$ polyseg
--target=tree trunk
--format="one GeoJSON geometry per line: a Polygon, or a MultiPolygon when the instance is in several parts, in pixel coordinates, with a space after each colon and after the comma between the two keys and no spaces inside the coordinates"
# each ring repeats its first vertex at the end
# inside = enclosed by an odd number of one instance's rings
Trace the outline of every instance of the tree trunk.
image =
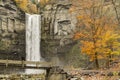
{"type": "Polygon", "coordinates": [[[108,59],[108,66],[107,66],[109,69],[112,61],[111,58],[112,60],[112,56],[109,52],[108,59]]]}
{"type": "Polygon", "coordinates": [[[99,67],[98,56],[97,51],[95,54],[95,66],[97,70],[99,67]]]}

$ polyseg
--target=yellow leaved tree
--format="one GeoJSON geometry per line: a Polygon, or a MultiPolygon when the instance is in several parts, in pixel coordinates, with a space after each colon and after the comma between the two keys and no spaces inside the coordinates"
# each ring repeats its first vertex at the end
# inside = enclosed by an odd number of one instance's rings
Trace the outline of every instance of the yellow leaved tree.
{"type": "Polygon", "coordinates": [[[14,0],[19,8],[23,11],[29,13],[39,13],[40,11],[40,9],[39,8],[44,6],[51,0],[14,0]]]}
{"type": "Polygon", "coordinates": [[[30,0],[14,0],[19,8],[26,12],[28,12],[28,8],[27,8],[29,1],[30,0]]]}
{"type": "Polygon", "coordinates": [[[107,62],[107,66],[108,68],[111,63],[113,61],[117,59],[120,59],[116,56],[120,55],[120,43],[119,38],[120,40],[120,35],[116,34],[118,33],[113,33],[113,31],[106,31],[106,32],[102,37],[102,44],[101,42],[102,46],[102,49],[100,49],[100,52],[101,50],[104,56],[104,58],[106,58],[107,62]],[[102,50],[103,50],[104,51],[102,51],[102,50]]]}
{"type": "Polygon", "coordinates": [[[74,12],[77,11],[78,14],[77,15],[78,22],[77,27],[78,28],[75,34],[74,39],[79,40],[81,43],[81,47],[80,45],[81,51],[82,53],[87,54],[90,58],[90,60],[95,62],[96,69],[97,68],[99,68],[99,59],[107,58],[111,59],[110,55],[111,56],[113,54],[119,54],[119,50],[118,50],[120,46],[119,43],[119,38],[120,38],[116,30],[118,25],[116,20],[115,15],[111,14],[107,14],[109,13],[108,9],[109,7],[105,5],[104,4],[101,0],[77,0],[80,1],[76,3],[74,0],[71,0],[73,4],[73,6],[70,10],[74,12]],[[114,51],[113,49],[114,47],[114,51]]]}

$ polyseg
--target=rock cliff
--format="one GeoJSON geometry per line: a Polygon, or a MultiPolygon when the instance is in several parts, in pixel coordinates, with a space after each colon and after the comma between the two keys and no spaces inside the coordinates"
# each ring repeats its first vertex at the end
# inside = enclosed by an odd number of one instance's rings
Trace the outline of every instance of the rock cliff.
{"type": "MultiPolygon", "coordinates": [[[[49,4],[46,5],[40,14],[42,15],[42,27],[41,31],[42,35],[41,49],[42,55],[46,60],[52,60],[61,65],[62,64],[61,61],[64,60],[65,53],[69,53],[69,51],[72,47],[74,44],[72,39],[72,35],[74,34],[76,23],[77,22],[75,16],[77,14],[73,13],[71,14],[69,11],[69,9],[71,5],[71,3],[69,3],[69,0],[57,0],[56,2],[49,4]]],[[[0,58],[9,59],[21,59],[21,57],[25,57],[25,12],[21,11],[13,0],[1,0],[0,5],[0,54],[2,55],[0,58]]]]}
{"type": "MultiPolygon", "coordinates": [[[[23,53],[25,49],[24,48],[25,44],[23,43],[25,42],[24,39],[25,36],[24,35],[25,21],[24,12],[20,11],[20,10],[13,1],[14,0],[1,0],[0,3],[0,52],[3,56],[2,57],[7,54],[11,54],[15,56],[19,55],[16,53],[21,53],[21,54],[23,53]],[[12,54],[13,53],[15,54],[12,54]]],[[[7,55],[6,59],[8,57],[7,55]]],[[[12,57],[11,57],[12,59],[14,58],[12,57]]]]}

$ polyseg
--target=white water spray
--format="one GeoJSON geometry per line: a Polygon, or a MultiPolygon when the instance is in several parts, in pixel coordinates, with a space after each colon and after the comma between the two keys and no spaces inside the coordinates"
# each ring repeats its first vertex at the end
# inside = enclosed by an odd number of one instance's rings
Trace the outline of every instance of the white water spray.
{"type": "Polygon", "coordinates": [[[40,15],[33,14],[35,15],[26,14],[26,60],[29,61],[40,61],[41,56],[40,51],[40,15]]]}
{"type": "MultiPolygon", "coordinates": [[[[30,15],[32,14],[27,14],[26,12],[26,61],[41,61],[41,54],[40,49],[41,35],[41,16],[36,14],[30,15]]],[[[39,70],[26,69],[26,73],[28,74],[32,74],[30,73],[35,74],[33,73],[37,74],[35,73],[41,73],[41,71],[39,70]]],[[[36,65],[31,65],[27,64],[30,66],[34,66],[36,65]]]]}

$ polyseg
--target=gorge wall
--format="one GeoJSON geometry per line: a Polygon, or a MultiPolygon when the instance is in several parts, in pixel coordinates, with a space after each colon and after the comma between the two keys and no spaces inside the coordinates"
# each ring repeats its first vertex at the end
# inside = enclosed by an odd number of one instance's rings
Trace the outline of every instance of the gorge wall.
{"type": "Polygon", "coordinates": [[[1,58],[19,59],[20,59],[20,55],[24,55],[22,54],[25,53],[25,39],[24,41],[25,37],[25,30],[24,30],[25,28],[24,19],[25,21],[24,16],[24,15],[22,11],[21,12],[19,8],[17,8],[17,7],[13,1],[11,0],[7,1],[9,0],[1,0],[0,3],[0,54],[2,55],[1,58]],[[12,56],[9,56],[10,55],[12,56]]]}
{"type": "MultiPolygon", "coordinates": [[[[75,14],[69,12],[69,9],[71,5],[68,0],[58,0],[54,4],[49,4],[44,7],[44,9],[41,14],[42,16],[42,28],[41,51],[43,58],[45,58],[46,61],[52,61],[56,64],[59,65],[64,64],[61,62],[65,62],[65,57],[66,59],[69,54],[68,54],[72,48],[75,43],[72,38],[73,35],[75,30],[76,21],[75,14]],[[68,55],[66,55],[67,53],[68,55]]],[[[2,59],[16,59],[20,60],[21,58],[25,58],[25,12],[24,12],[17,7],[15,2],[12,0],[6,1],[8,0],[1,0],[0,5],[0,54],[2,59]]]]}

